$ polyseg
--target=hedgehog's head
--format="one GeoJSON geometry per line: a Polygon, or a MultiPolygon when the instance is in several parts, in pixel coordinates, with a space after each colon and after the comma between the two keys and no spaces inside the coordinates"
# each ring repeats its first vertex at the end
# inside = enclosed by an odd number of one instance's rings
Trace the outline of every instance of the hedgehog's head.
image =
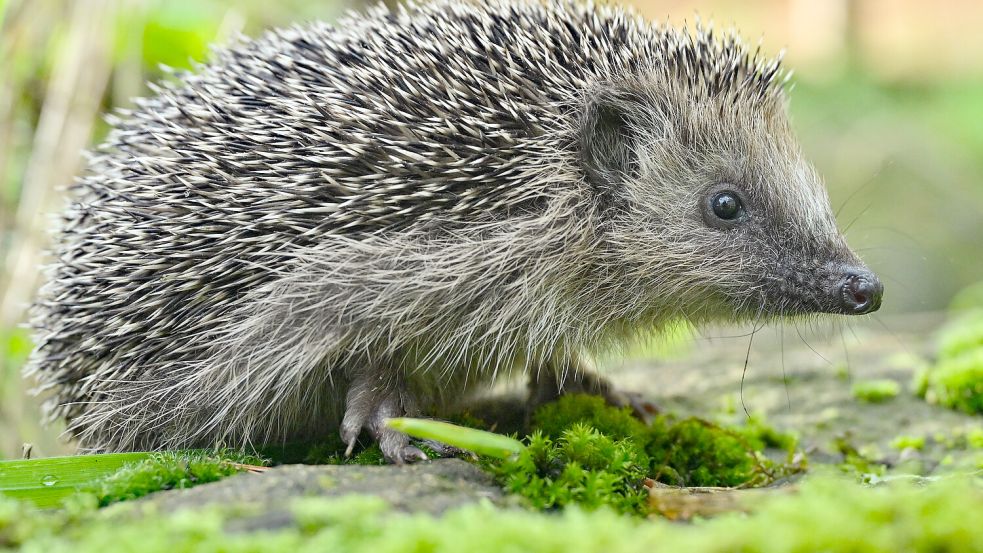
{"type": "Polygon", "coordinates": [[[877,278],[848,247],[835,222],[824,187],[810,164],[803,158],[789,125],[783,91],[748,80],[740,89],[704,76],[689,81],[679,78],[667,79],[664,71],[648,77],[602,87],[587,97],[580,130],[581,161],[605,219],[605,262],[617,264],[623,286],[646,291],[640,301],[652,308],[696,319],[722,317],[747,318],[816,313],[865,314],[879,309],[883,287],[877,278]]]}

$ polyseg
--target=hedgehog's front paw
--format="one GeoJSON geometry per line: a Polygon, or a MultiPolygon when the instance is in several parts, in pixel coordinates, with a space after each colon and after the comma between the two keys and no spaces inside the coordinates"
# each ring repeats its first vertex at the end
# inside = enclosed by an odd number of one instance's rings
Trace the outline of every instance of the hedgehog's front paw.
{"type": "Polygon", "coordinates": [[[385,419],[413,414],[415,404],[404,390],[365,386],[355,381],[347,393],[345,411],[340,430],[342,440],[347,445],[346,456],[351,456],[361,431],[366,429],[378,443],[382,453],[387,462],[399,464],[427,459],[427,455],[418,448],[410,444],[407,436],[385,426],[385,419]]]}

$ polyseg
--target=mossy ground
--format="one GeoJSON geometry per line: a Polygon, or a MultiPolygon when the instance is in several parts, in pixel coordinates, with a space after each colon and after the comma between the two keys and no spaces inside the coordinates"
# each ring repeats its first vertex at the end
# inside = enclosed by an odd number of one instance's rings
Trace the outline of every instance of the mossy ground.
{"type": "Polygon", "coordinates": [[[9,500],[0,500],[0,547],[47,553],[125,551],[180,553],[193,551],[252,552],[304,551],[393,552],[523,551],[540,552],[744,551],[751,552],[826,551],[832,552],[983,551],[983,529],[974,513],[983,512],[983,494],[978,481],[959,479],[920,486],[900,482],[871,488],[830,477],[819,477],[802,484],[799,494],[769,499],[752,515],[733,514],[683,525],[623,516],[606,509],[590,512],[575,507],[556,513],[503,510],[484,505],[459,508],[439,516],[392,513],[383,501],[362,495],[337,499],[297,498],[290,510],[296,523],[288,528],[249,532],[227,532],[231,521],[251,515],[249,507],[235,506],[164,514],[154,513],[149,505],[124,503],[104,510],[37,512],[9,500]]]}
{"type": "Polygon", "coordinates": [[[878,380],[867,380],[855,382],[852,387],[852,394],[856,399],[870,403],[880,403],[894,398],[901,392],[901,386],[898,382],[888,379],[880,379],[878,380]]]}
{"type": "Polygon", "coordinates": [[[929,402],[972,414],[983,414],[983,308],[975,308],[967,311],[945,326],[939,334],[938,358],[935,364],[920,371],[916,374],[913,385],[917,394],[929,402]]]}
{"type": "MultiPolygon", "coordinates": [[[[761,451],[768,446],[783,446],[790,461],[794,452],[795,440],[755,421],[744,428],[725,428],[700,419],[662,416],[645,425],[624,408],[610,407],[599,396],[569,395],[536,411],[522,452],[504,460],[486,459],[481,463],[496,476],[506,490],[525,497],[532,508],[553,509],[575,505],[589,510],[605,506],[624,513],[647,514],[645,479],[683,486],[716,486],[743,487],[761,485],[803,469],[803,464],[775,462],[761,451]]],[[[166,452],[132,464],[79,490],[79,495],[92,497],[98,506],[138,498],[158,490],[182,489],[217,480],[257,465],[300,459],[312,463],[383,465],[378,446],[369,447],[347,460],[338,441],[307,447],[269,451],[271,459],[227,451],[203,452],[166,452]]],[[[475,425],[483,424],[476,418],[458,417],[475,425]]]]}
{"type": "MultiPolygon", "coordinates": [[[[138,498],[160,490],[184,489],[216,481],[254,467],[265,465],[269,462],[262,458],[229,450],[219,450],[212,452],[165,452],[154,454],[148,459],[127,465],[111,475],[97,480],[79,489],[79,495],[91,495],[99,507],[114,503],[138,498]]],[[[77,497],[68,501],[78,501],[77,497]]]]}
{"type": "MultiPolygon", "coordinates": [[[[259,462],[213,456],[201,467],[187,457],[169,457],[117,474],[55,512],[40,513],[9,501],[0,501],[0,545],[31,551],[152,550],[185,551],[280,551],[334,549],[349,551],[497,551],[510,548],[534,551],[903,551],[983,550],[980,524],[972,514],[982,512],[983,428],[978,414],[919,399],[905,388],[916,368],[939,369],[930,362],[937,348],[897,355],[897,338],[879,342],[866,335],[866,348],[842,371],[791,352],[784,360],[797,369],[779,380],[752,362],[752,371],[744,375],[738,362],[729,366],[695,352],[694,359],[679,362],[664,379],[647,366],[641,373],[649,387],[621,380],[626,388],[660,391],[657,401],[677,415],[664,415],[645,426],[624,410],[610,408],[597,398],[572,396],[541,408],[531,419],[522,454],[505,462],[481,460],[505,489],[523,497],[526,510],[504,510],[485,505],[454,509],[440,517],[393,512],[374,498],[300,499],[289,509],[295,523],[275,530],[242,532],[242,516],[253,516],[245,526],[265,524],[249,505],[162,514],[143,502],[124,501],[99,510],[98,506],[141,495],[157,488],[183,488],[234,472],[236,462],[259,462]],[[751,514],[729,514],[685,525],[671,524],[651,514],[646,478],[672,485],[749,487],[786,482],[794,474],[796,494],[763,491],[751,514]],[[887,381],[898,383],[901,392],[868,402],[863,386],[887,381]],[[810,474],[799,476],[805,465],[800,450],[809,450],[810,474]],[[746,375],[743,396],[734,393],[746,375]],[[765,403],[763,393],[782,389],[765,403]],[[917,479],[918,485],[898,481],[917,479]]],[[[352,459],[343,458],[339,442],[260,452],[273,462],[382,464],[378,448],[368,448],[352,459]]],[[[460,416],[454,422],[481,427],[481,418],[460,416]]],[[[954,358],[975,351],[973,345],[952,349],[954,358]]]]}

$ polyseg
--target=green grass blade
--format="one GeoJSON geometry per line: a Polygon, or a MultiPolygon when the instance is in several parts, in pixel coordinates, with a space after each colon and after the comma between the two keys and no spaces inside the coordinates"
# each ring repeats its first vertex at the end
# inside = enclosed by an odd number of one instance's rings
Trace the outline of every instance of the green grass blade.
{"type": "Polygon", "coordinates": [[[16,460],[0,461],[0,494],[10,497],[29,501],[42,508],[57,507],[61,505],[62,499],[71,494],[80,486],[117,471],[125,464],[147,459],[151,454],[145,452],[70,456],[27,460],[16,460]]]}
{"type": "Polygon", "coordinates": [[[520,441],[504,435],[433,420],[409,418],[394,418],[388,420],[386,424],[391,428],[413,437],[433,440],[482,455],[498,458],[507,458],[522,451],[525,447],[520,441]]]}

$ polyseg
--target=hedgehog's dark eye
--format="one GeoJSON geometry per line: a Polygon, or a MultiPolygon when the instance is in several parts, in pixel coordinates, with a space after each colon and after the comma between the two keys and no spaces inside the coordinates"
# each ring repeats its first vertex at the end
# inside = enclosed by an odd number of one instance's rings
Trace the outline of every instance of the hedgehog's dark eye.
{"type": "Polygon", "coordinates": [[[704,222],[710,227],[722,230],[727,230],[735,228],[748,220],[747,203],[744,194],[726,183],[722,183],[709,189],[703,197],[701,209],[704,222]]]}
{"type": "Polygon", "coordinates": [[[737,219],[742,214],[743,210],[742,202],[738,196],[728,191],[716,193],[711,200],[711,207],[715,216],[723,220],[730,221],[737,219]]]}

